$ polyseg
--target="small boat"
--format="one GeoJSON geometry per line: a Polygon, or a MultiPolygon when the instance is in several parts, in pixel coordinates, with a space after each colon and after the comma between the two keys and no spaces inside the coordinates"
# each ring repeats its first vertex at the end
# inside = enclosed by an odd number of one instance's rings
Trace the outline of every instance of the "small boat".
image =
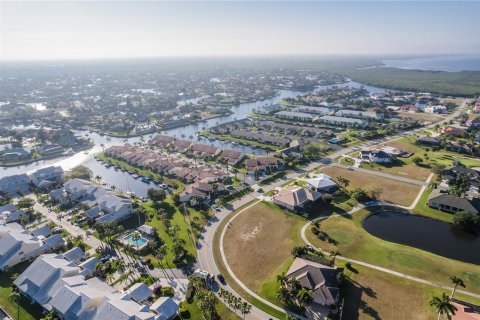
{"type": "Polygon", "coordinates": [[[138,179],[140,177],[136,174],[132,174],[131,176],[135,179],[138,179]]]}
{"type": "Polygon", "coordinates": [[[150,179],[146,177],[141,177],[141,181],[145,183],[149,183],[150,181],[150,179]]]}
{"type": "Polygon", "coordinates": [[[231,144],[237,145],[239,143],[236,141],[232,141],[231,144]]]}

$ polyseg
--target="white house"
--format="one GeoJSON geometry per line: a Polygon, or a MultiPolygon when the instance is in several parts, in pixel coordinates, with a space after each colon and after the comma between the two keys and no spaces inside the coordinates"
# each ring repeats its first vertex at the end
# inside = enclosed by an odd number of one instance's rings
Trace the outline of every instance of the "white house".
{"type": "Polygon", "coordinates": [[[363,150],[361,151],[360,152],[360,158],[364,160],[367,160],[374,163],[391,163],[395,160],[395,156],[386,152],[382,150],[363,150]]]}
{"type": "Polygon", "coordinates": [[[167,320],[176,316],[176,310],[173,316],[164,312],[161,308],[152,308],[156,305],[165,305],[164,298],[159,303],[155,302],[149,307],[149,303],[145,302],[152,293],[144,284],[138,284],[133,286],[123,294],[119,293],[112,287],[95,277],[86,279],[83,267],[90,259],[80,264],[75,261],[71,261],[64,255],[46,254],[41,256],[34,262],[15,280],[14,284],[22,294],[41,305],[48,311],[54,310],[59,319],[70,320],[167,320]]]}
{"type": "Polygon", "coordinates": [[[338,185],[331,179],[331,177],[326,174],[321,174],[313,178],[309,179],[306,180],[306,181],[309,187],[318,192],[326,192],[328,193],[333,192],[338,189],[338,185]]]}
{"type": "Polygon", "coordinates": [[[0,193],[11,194],[17,193],[20,192],[22,193],[27,192],[30,190],[29,179],[27,175],[25,174],[16,174],[18,175],[5,176],[7,177],[0,178],[0,193]]]}
{"type": "Polygon", "coordinates": [[[80,179],[72,179],[65,182],[63,192],[56,190],[50,193],[53,198],[59,201],[65,201],[65,199],[69,199],[82,202],[84,204],[94,208],[97,206],[101,211],[94,209],[87,211],[87,217],[92,219],[96,218],[98,222],[115,221],[122,220],[132,213],[132,200],[118,197],[112,190],[93,184],[92,182],[80,179]]]}
{"type": "Polygon", "coordinates": [[[36,257],[40,255],[63,246],[64,242],[63,238],[59,235],[54,235],[48,238],[41,236],[34,236],[27,231],[20,225],[16,223],[12,223],[5,225],[0,225],[0,270],[4,270],[19,263],[36,257]]]}
{"type": "Polygon", "coordinates": [[[29,175],[29,178],[33,185],[34,185],[41,188],[42,184],[49,183],[57,183],[62,181],[63,180],[64,172],[62,168],[58,166],[52,166],[44,168],[43,168],[36,171],[29,175]]]}

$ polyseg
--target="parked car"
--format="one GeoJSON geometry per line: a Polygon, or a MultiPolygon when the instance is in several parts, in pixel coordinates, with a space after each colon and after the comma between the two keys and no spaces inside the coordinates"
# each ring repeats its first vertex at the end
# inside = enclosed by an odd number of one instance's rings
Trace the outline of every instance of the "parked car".
{"type": "Polygon", "coordinates": [[[219,274],[218,273],[217,278],[221,284],[226,285],[226,282],[223,276],[224,275],[219,274]]]}
{"type": "Polygon", "coordinates": [[[111,256],[109,255],[105,255],[107,256],[102,257],[100,260],[101,263],[105,263],[111,259],[111,256]]]}

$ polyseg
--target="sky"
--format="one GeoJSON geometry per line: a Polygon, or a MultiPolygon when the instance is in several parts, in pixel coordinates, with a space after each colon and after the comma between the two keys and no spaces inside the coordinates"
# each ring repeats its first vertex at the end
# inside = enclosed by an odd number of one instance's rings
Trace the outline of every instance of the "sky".
{"type": "Polygon", "coordinates": [[[125,1],[85,2],[61,1],[53,2],[10,2],[0,1],[0,60],[29,60],[82,59],[137,57],[212,56],[357,54],[417,54],[480,53],[480,1],[461,2],[409,1],[404,2],[384,1],[365,2],[361,1],[311,1],[307,2],[293,1],[237,2],[233,1],[155,2],[125,1]]]}

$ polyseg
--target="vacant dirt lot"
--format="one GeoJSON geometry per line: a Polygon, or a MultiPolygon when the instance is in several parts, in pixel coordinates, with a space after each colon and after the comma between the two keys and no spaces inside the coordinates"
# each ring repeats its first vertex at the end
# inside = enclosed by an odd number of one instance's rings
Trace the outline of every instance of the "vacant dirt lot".
{"type": "Polygon", "coordinates": [[[350,182],[347,190],[352,190],[359,187],[365,190],[371,190],[375,189],[381,191],[380,198],[381,200],[393,202],[393,203],[407,206],[411,205],[420,190],[420,186],[385,178],[357,172],[337,167],[326,167],[321,170],[334,179],[340,176],[347,178],[350,182]]]}
{"type": "Polygon", "coordinates": [[[428,301],[433,295],[440,294],[440,290],[396,277],[385,273],[355,266],[358,274],[347,272],[352,280],[346,282],[344,289],[345,297],[345,307],[343,317],[345,319],[389,319],[393,320],[428,319],[435,319],[435,314],[434,309],[428,306],[428,301]]]}
{"type": "Polygon", "coordinates": [[[398,113],[399,117],[422,121],[428,121],[433,123],[441,121],[445,119],[442,116],[434,115],[423,113],[416,113],[404,112],[400,112],[402,113],[398,113]]]}
{"type": "Polygon", "coordinates": [[[300,236],[300,229],[306,221],[301,217],[291,213],[286,213],[274,205],[263,203],[259,203],[240,214],[231,224],[228,228],[224,240],[224,247],[227,260],[230,266],[238,278],[246,285],[253,290],[257,291],[262,283],[270,279],[278,273],[278,269],[291,257],[291,251],[294,246],[302,243],[300,236]]]}

